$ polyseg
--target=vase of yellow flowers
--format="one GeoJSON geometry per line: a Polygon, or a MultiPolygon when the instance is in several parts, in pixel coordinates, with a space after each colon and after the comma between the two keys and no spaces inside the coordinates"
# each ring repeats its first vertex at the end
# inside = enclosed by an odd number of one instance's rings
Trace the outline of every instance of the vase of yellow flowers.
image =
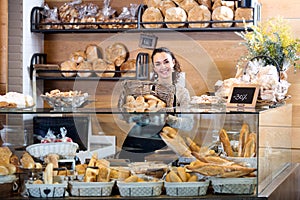
{"type": "MultiPolygon", "coordinates": [[[[267,58],[268,57],[277,62],[280,70],[282,72],[286,71],[290,66],[296,67],[296,63],[299,59],[298,55],[300,48],[299,43],[299,39],[293,38],[291,28],[287,21],[280,17],[274,17],[266,21],[258,23],[257,25],[252,25],[248,31],[249,27],[245,27],[245,31],[235,33],[245,40],[241,43],[247,47],[247,54],[241,57],[238,63],[238,65],[246,61],[247,62],[251,60],[252,58],[262,56],[267,58]]],[[[271,64],[269,59],[264,59],[266,65],[271,64]]]]}

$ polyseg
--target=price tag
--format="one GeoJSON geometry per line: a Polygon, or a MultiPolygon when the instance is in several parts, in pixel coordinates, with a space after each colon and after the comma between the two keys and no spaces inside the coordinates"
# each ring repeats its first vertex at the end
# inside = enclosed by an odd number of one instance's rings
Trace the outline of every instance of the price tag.
{"type": "Polygon", "coordinates": [[[234,107],[251,108],[255,108],[256,103],[259,91],[259,85],[253,84],[233,84],[229,94],[227,103],[227,107],[234,107]]]}

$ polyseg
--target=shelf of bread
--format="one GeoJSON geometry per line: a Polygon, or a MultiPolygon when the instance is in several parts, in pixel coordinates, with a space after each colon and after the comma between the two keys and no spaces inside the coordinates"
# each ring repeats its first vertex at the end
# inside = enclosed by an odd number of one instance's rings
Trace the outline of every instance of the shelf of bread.
{"type": "Polygon", "coordinates": [[[69,57],[57,64],[47,64],[46,61],[47,54],[42,54],[38,53],[34,54],[31,59],[30,70],[31,78],[46,80],[97,80],[95,81],[104,80],[135,79],[143,80],[144,79],[148,79],[148,60],[149,54],[140,52],[134,59],[130,57],[128,49],[125,44],[117,42],[119,43],[114,43],[108,46],[103,49],[99,46],[95,44],[89,44],[83,49],[75,51],[70,53],[69,57]]]}
{"type": "Polygon", "coordinates": [[[244,30],[245,24],[250,25],[256,24],[260,17],[260,4],[253,0],[250,6],[241,5],[240,1],[223,1],[219,0],[215,1],[209,0],[201,1],[197,0],[181,1],[176,0],[160,1],[151,0],[143,2],[146,4],[136,4],[132,3],[125,7],[121,8],[116,8],[110,5],[105,4],[97,5],[100,3],[81,3],[77,4],[73,2],[65,3],[57,7],[50,8],[46,3],[41,7],[34,7],[31,12],[31,31],[43,33],[84,33],[107,32],[117,32],[129,30],[134,31],[157,30],[161,31],[165,30],[186,31],[240,31],[244,30]]]}

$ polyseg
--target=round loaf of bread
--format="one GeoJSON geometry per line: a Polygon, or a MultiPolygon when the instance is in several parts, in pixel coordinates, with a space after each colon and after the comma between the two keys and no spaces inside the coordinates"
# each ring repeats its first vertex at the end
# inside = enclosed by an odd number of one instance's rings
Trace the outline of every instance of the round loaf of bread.
{"type": "Polygon", "coordinates": [[[92,70],[93,70],[91,62],[85,61],[84,61],[80,63],[79,64],[77,67],[77,71],[78,69],[77,75],[80,77],[88,77],[92,75],[92,70]],[[80,72],[81,71],[83,72],[80,72]],[[85,72],[86,71],[88,72],[85,72]]]}
{"type": "MultiPolygon", "coordinates": [[[[215,21],[232,21],[234,17],[234,14],[232,10],[228,7],[224,6],[220,6],[213,10],[212,16],[212,20],[215,21]]],[[[220,22],[216,23],[214,23],[213,22],[212,27],[231,27],[233,23],[231,22],[218,23],[220,22]]]]}
{"type": "Polygon", "coordinates": [[[146,5],[149,7],[158,7],[159,5],[162,1],[163,0],[145,0],[143,1],[145,6],[146,5]]]}
{"type": "MultiPolygon", "coordinates": [[[[211,13],[209,9],[205,6],[204,5],[200,5],[193,8],[188,12],[188,22],[199,21],[210,21],[211,19],[211,13]]],[[[211,24],[209,23],[189,23],[189,27],[194,28],[204,28],[209,26],[211,24]]]]}
{"type": "Polygon", "coordinates": [[[163,27],[163,23],[153,23],[152,25],[150,22],[163,22],[163,16],[159,8],[152,7],[148,7],[144,12],[142,15],[142,22],[148,22],[151,24],[143,24],[144,27],[147,28],[161,28],[163,27]]]}
{"type": "Polygon", "coordinates": [[[195,7],[199,5],[195,0],[183,0],[180,4],[179,2],[179,7],[180,7],[186,11],[186,13],[188,13],[190,9],[191,10],[194,6],[195,7]]]}
{"type": "Polygon", "coordinates": [[[113,44],[108,46],[105,50],[105,57],[107,62],[116,66],[121,66],[121,64],[127,60],[128,56],[129,53],[127,48],[124,44],[120,43],[115,43],[113,44]]]}
{"type": "Polygon", "coordinates": [[[77,64],[75,61],[67,60],[68,61],[63,61],[65,62],[61,63],[60,67],[61,71],[65,71],[63,70],[70,71],[68,70],[72,71],[76,71],[74,72],[62,72],[62,75],[65,77],[71,77],[76,76],[77,64]]]}
{"type": "Polygon", "coordinates": [[[167,9],[172,7],[176,7],[176,4],[171,0],[163,0],[165,1],[161,1],[158,7],[162,13],[164,17],[166,15],[166,11],[167,9]]]}
{"type": "MultiPolygon", "coordinates": [[[[187,20],[187,15],[184,9],[183,9],[179,7],[172,7],[168,9],[167,8],[165,18],[165,22],[186,22],[187,20]]],[[[185,23],[168,23],[165,25],[169,28],[177,28],[181,27],[185,25],[185,23]]]]}
{"type": "Polygon", "coordinates": [[[87,45],[85,50],[86,56],[86,60],[91,62],[96,59],[101,58],[102,58],[101,52],[99,48],[96,44],[91,44],[87,45]]]}
{"type": "MultiPolygon", "coordinates": [[[[253,12],[252,8],[240,8],[240,7],[236,9],[235,14],[235,20],[249,20],[253,19],[253,12]]],[[[235,23],[235,26],[238,27],[242,27],[244,26],[244,23],[240,22],[242,23],[235,23]]],[[[245,24],[251,26],[249,25],[253,25],[253,23],[251,22],[247,23],[245,23],[245,24]]]]}
{"type": "Polygon", "coordinates": [[[106,61],[100,58],[97,59],[92,62],[92,67],[95,72],[95,73],[98,77],[102,77],[104,71],[106,70],[107,66],[107,65],[106,61]]]}
{"type": "Polygon", "coordinates": [[[197,0],[197,1],[199,5],[203,5],[206,6],[210,11],[212,8],[212,1],[210,0],[197,0]]]}
{"type": "Polygon", "coordinates": [[[102,74],[102,77],[114,77],[115,73],[115,66],[112,64],[107,64],[107,66],[105,71],[106,72],[102,74]]]}
{"type": "Polygon", "coordinates": [[[120,70],[123,71],[125,72],[121,72],[121,76],[124,77],[135,77],[136,75],[136,59],[130,59],[128,60],[121,65],[120,70]],[[126,72],[128,71],[135,71],[133,72],[126,72]]]}

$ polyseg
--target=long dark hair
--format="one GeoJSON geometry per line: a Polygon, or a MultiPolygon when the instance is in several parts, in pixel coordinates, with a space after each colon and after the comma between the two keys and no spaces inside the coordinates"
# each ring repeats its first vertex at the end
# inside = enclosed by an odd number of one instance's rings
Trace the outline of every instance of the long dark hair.
{"type": "MultiPolygon", "coordinates": [[[[153,60],[154,56],[158,53],[160,53],[164,52],[170,55],[171,55],[172,58],[175,62],[174,69],[175,75],[175,79],[173,79],[173,84],[177,83],[178,80],[180,76],[181,71],[182,73],[181,67],[178,61],[174,55],[173,52],[171,52],[168,48],[164,47],[160,47],[155,49],[154,49],[151,56],[152,63],[154,66],[153,60]]],[[[153,79],[153,80],[157,78],[155,74],[154,75],[152,79],[153,79]]]]}

